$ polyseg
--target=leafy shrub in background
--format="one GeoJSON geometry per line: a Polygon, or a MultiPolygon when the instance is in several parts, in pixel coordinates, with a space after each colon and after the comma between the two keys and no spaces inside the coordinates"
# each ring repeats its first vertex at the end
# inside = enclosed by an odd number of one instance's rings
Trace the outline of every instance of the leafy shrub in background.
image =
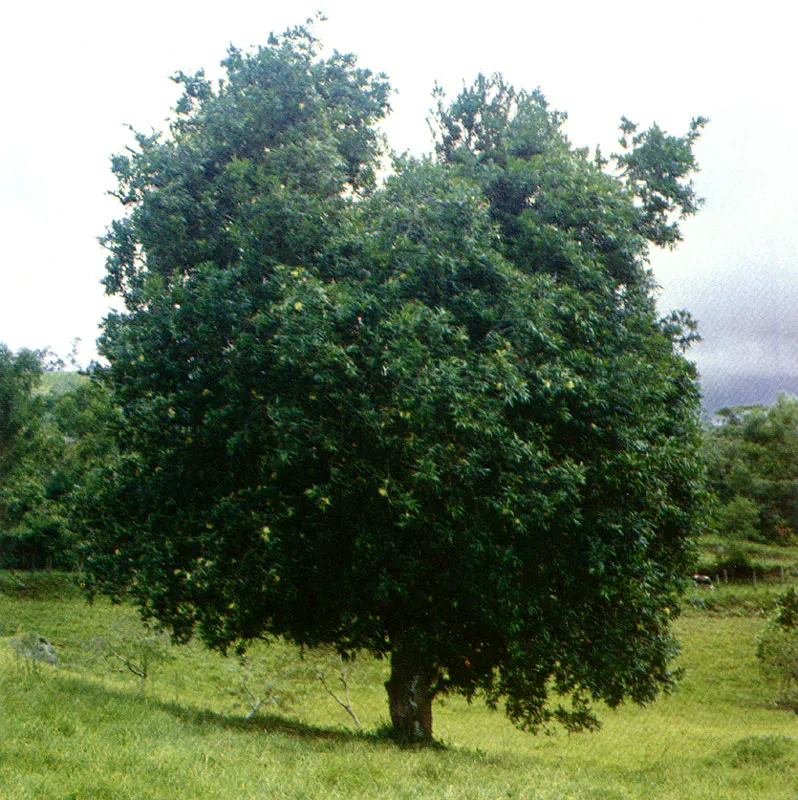
{"type": "Polygon", "coordinates": [[[747,571],[752,569],[752,565],[749,548],[746,546],[745,542],[739,539],[735,539],[731,541],[718,552],[716,565],[718,570],[747,571]]]}
{"type": "Polygon", "coordinates": [[[120,619],[104,635],[89,642],[89,647],[101,655],[112,671],[131,674],[139,679],[139,691],[143,692],[157,665],[175,659],[170,647],[169,637],[161,630],[151,624],[141,622],[135,619],[120,619]]]}
{"type": "Polygon", "coordinates": [[[705,430],[703,449],[711,489],[720,504],[711,524],[717,534],[740,536],[754,540],[785,544],[798,533],[798,399],[782,392],[772,407],[757,406],[724,410],[718,414],[724,419],[722,424],[705,430]]]}
{"type": "Polygon", "coordinates": [[[760,520],[759,509],[756,503],[748,497],[734,496],[731,500],[719,506],[714,513],[713,526],[718,533],[725,536],[734,537],[755,541],[763,540],[760,530],[760,520]]]}
{"type": "Polygon", "coordinates": [[[109,462],[112,450],[111,427],[116,414],[104,388],[77,373],[57,373],[44,371],[52,368],[45,351],[20,350],[16,355],[0,342],[0,567],[31,570],[43,568],[74,569],[77,565],[77,535],[72,522],[73,501],[94,469],[109,462]]]}

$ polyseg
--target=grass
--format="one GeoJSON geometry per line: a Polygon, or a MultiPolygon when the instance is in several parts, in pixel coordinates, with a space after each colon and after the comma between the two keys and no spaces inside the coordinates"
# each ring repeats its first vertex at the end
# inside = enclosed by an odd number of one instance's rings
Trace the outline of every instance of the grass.
{"type": "MultiPolygon", "coordinates": [[[[747,556],[751,568],[755,568],[760,578],[767,575],[772,581],[783,574],[786,580],[798,579],[798,543],[776,545],[746,541],[738,543],[747,556]]],[[[729,546],[729,539],[716,535],[707,535],[702,538],[697,550],[696,570],[718,577],[722,572],[722,568],[717,565],[722,558],[722,554],[729,546]]]]}
{"type": "MultiPolygon", "coordinates": [[[[315,673],[323,670],[332,689],[338,686],[338,664],[331,654],[300,661],[293,650],[280,643],[257,648],[251,655],[247,683],[257,696],[279,698],[250,718],[239,665],[194,645],[166,650],[170,658],[155,662],[143,688],[135,675],[112,670],[96,649],[97,639],[117,635],[134,650],[140,628],[130,609],[99,602],[90,607],[62,581],[51,580],[50,585],[14,595],[0,591],[0,796],[5,800],[36,800],[237,798],[452,798],[540,800],[639,798],[791,798],[798,796],[798,717],[772,708],[773,688],[765,683],[754,662],[754,640],[764,621],[752,609],[757,599],[746,588],[745,608],[722,603],[710,612],[689,605],[676,627],[683,643],[684,678],[677,692],[644,709],[633,707],[602,711],[603,728],[598,734],[531,736],[516,730],[499,714],[452,697],[435,703],[435,729],[441,748],[399,749],[381,735],[388,711],[383,686],[388,665],[370,658],[357,659],[348,678],[353,703],[364,729],[357,731],[351,718],[326,694],[315,673]],[[43,634],[57,647],[59,668],[23,663],[5,643],[22,631],[43,634]]],[[[769,603],[769,587],[760,585],[760,606],[769,603]]],[[[711,593],[732,598],[734,586],[711,593]]]]}
{"type": "Polygon", "coordinates": [[[789,584],[771,581],[758,581],[756,587],[748,580],[727,583],[719,582],[712,589],[697,587],[689,590],[683,600],[683,605],[690,611],[702,611],[712,614],[764,617],[774,608],[776,599],[789,584]]]}

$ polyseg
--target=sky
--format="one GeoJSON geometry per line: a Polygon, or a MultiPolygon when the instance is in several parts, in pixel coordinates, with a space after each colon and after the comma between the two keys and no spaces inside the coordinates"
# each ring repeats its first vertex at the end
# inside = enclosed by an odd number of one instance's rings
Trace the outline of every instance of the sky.
{"type": "Polygon", "coordinates": [[[711,118],[695,150],[702,170],[694,182],[705,203],[699,214],[683,223],[684,242],[674,251],[654,252],[650,261],[660,287],[660,309],[687,308],[698,321],[703,341],[690,352],[700,371],[707,407],[774,401],[778,389],[798,394],[798,148],[794,136],[796,126],[794,34],[798,11],[792,2],[725,3],[703,0],[645,3],[622,0],[469,4],[410,0],[397,4],[342,0],[304,2],[173,0],[28,2],[5,9],[0,34],[0,74],[4,76],[0,138],[0,340],[12,349],[49,347],[65,357],[79,337],[78,361],[84,364],[96,356],[95,341],[110,300],[103,294],[104,253],[96,240],[122,209],[107,193],[113,186],[109,157],[132,143],[128,125],[141,132],[164,128],[179,91],[168,76],[203,68],[214,76],[229,44],[246,49],[322,11],[328,19],[316,29],[326,49],[357,53],[361,65],[388,74],[395,92],[386,132],[393,149],[420,154],[431,149],[427,118],[436,81],[452,96],[480,72],[500,72],[516,87],[543,90],[552,107],[568,113],[567,132],[573,144],[615,151],[621,115],[645,126],[655,122],[673,134],[683,134],[695,115],[711,118]]]}

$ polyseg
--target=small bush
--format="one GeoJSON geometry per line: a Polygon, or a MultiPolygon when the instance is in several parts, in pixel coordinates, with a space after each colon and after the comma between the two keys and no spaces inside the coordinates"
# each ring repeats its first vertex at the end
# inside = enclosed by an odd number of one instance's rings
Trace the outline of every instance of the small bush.
{"type": "Polygon", "coordinates": [[[780,595],[776,602],[775,612],[765,628],[758,637],[756,655],[765,674],[780,685],[780,691],[776,698],[776,706],[798,712],[798,592],[792,588],[780,595]]]}
{"type": "Polygon", "coordinates": [[[46,663],[56,667],[58,661],[54,647],[45,637],[32,633],[22,633],[12,638],[8,643],[18,658],[22,659],[26,666],[36,668],[39,664],[46,663]]]}
{"type": "Polygon", "coordinates": [[[732,540],[718,553],[716,566],[717,570],[748,571],[752,569],[752,563],[749,548],[740,540],[732,540]]]}
{"type": "Polygon", "coordinates": [[[176,658],[171,650],[169,639],[166,633],[159,629],[137,620],[120,619],[104,636],[93,640],[88,645],[101,655],[111,669],[117,672],[131,674],[139,679],[139,690],[143,692],[155,666],[176,658]]]}
{"type": "Polygon", "coordinates": [[[262,656],[244,655],[240,656],[234,669],[236,676],[235,686],[227,692],[236,699],[236,708],[243,706],[247,709],[246,718],[250,719],[256,715],[260,709],[268,706],[288,708],[295,699],[290,688],[298,675],[299,655],[292,649],[274,649],[268,659],[262,656]]]}

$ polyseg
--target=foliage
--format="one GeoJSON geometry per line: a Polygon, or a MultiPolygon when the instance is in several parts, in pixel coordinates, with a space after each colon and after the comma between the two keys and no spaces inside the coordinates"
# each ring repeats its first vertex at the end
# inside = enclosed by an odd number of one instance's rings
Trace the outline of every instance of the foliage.
{"type": "Polygon", "coordinates": [[[739,539],[732,539],[725,545],[718,549],[716,564],[716,568],[720,570],[748,570],[752,569],[752,564],[749,550],[747,544],[739,539]]]}
{"type": "Polygon", "coordinates": [[[775,612],[765,628],[758,637],[756,655],[764,672],[772,679],[778,682],[780,690],[776,700],[778,705],[798,713],[798,592],[794,587],[784,592],[777,600],[775,612]]]}
{"type": "Polygon", "coordinates": [[[323,61],[311,33],[300,27],[248,55],[231,49],[220,84],[179,75],[184,90],[168,135],[136,135],[136,148],[112,161],[126,215],[109,227],[107,289],[124,300],[124,310],[107,317],[101,344],[107,382],[126,422],[119,432],[120,459],[96,481],[84,516],[95,589],[135,600],[145,618],[170,626],[178,642],[197,632],[208,645],[225,651],[273,633],[305,646],[390,655],[389,703],[394,727],[408,736],[431,736],[431,700],[441,693],[482,694],[525,729],[559,720],[571,729],[595,725],[590,700],[646,702],[673,682],[668,666],[676,647],[669,632],[700,497],[696,374],[680,351],[692,332],[686,315],[657,320],[647,247],[674,241],[674,215],[693,213],[690,146],[700,123],[683,139],[663,139],[662,154],[683,147],[671,181],[652,184],[633,156],[651,160],[653,131],[616,160],[617,175],[569,143],[541,94],[518,92],[498,78],[480,78],[448,107],[439,93],[437,159],[402,159],[379,188],[373,180],[381,150],[376,125],[387,110],[388,84],[338,53],[323,61]]]}
{"type": "Polygon", "coordinates": [[[37,351],[22,350],[15,354],[4,344],[0,344],[0,451],[2,474],[7,474],[13,466],[14,447],[18,446],[20,438],[25,438],[32,413],[32,394],[42,372],[41,356],[37,351]]]}
{"type": "Polygon", "coordinates": [[[102,386],[76,374],[44,372],[53,359],[46,352],[22,350],[16,355],[0,344],[0,510],[0,563],[11,568],[57,567],[68,568],[75,566],[74,550],[76,538],[70,519],[74,491],[85,481],[92,469],[108,461],[113,447],[110,427],[115,417],[107,392],[102,386]],[[41,379],[47,375],[46,390],[41,379]]]}
{"type": "Polygon", "coordinates": [[[15,354],[4,345],[0,343],[0,492],[0,531],[14,524],[17,513],[13,502],[8,496],[8,486],[13,477],[21,472],[25,461],[31,449],[36,432],[36,402],[33,392],[42,372],[41,354],[35,351],[23,350],[15,354]]]}
{"type": "Polygon", "coordinates": [[[772,407],[756,406],[720,411],[723,424],[709,428],[705,433],[704,453],[711,487],[719,502],[711,528],[722,535],[738,535],[756,541],[786,542],[798,532],[798,399],[782,393],[772,407]]]}
{"type": "Polygon", "coordinates": [[[750,498],[735,495],[732,499],[716,508],[714,516],[714,529],[719,535],[730,538],[737,538],[755,541],[759,538],[759,520],[760,516],[758,507],[750,498]]]}
{"type": "Polygon", "coordinates": [[[44,494],[46,476],[39,467],[48,460],[51,443],[43,429],[42,400],[34,394],[43,371],[44,353],[22,349],[16,354],[0,343],[0,557],[7,561],[19,550],[41,549],[48,536],[49,519],[37,513],[44,494]],[[23,532],[18,529],[25,521],[31,522],[23,532]]]}

